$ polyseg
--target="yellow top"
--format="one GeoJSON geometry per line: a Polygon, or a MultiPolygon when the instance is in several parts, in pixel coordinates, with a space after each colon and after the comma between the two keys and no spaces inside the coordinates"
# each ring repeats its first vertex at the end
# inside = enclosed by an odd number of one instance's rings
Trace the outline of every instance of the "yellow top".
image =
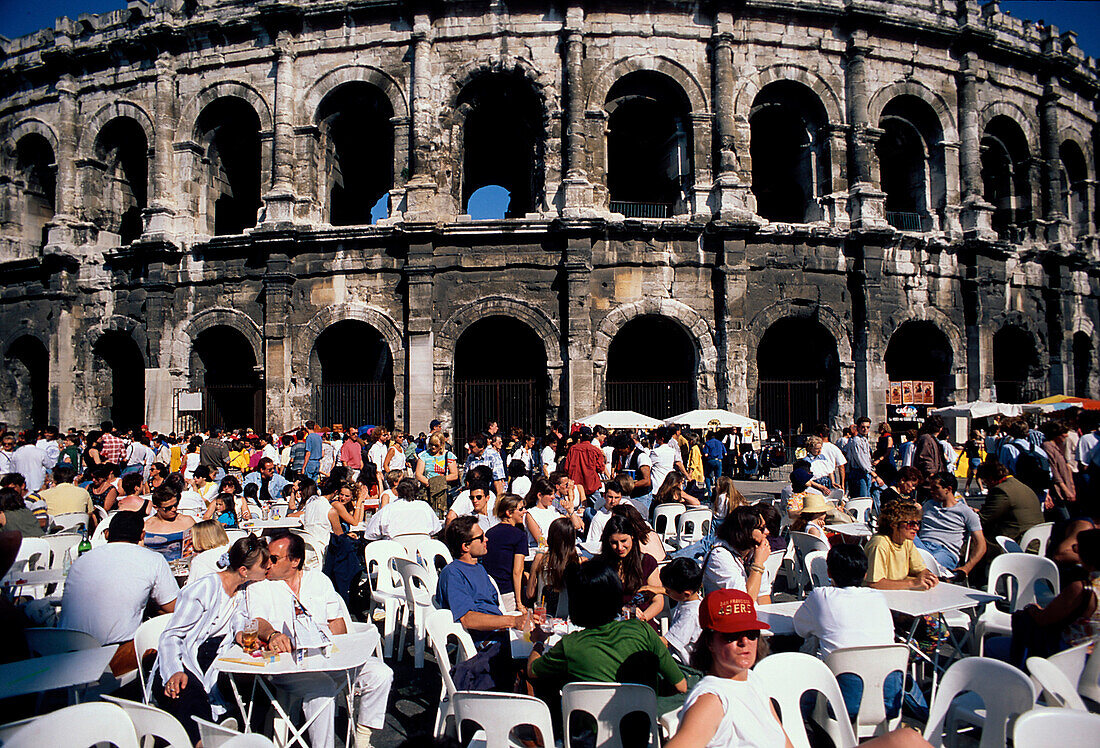
{"type": "Polygon", "coordinates": [[[868,568],[865,584],[884,580],[899,581],[926,569],[922,558],[912,541],[907,539],[900,545],[895,544],[890,538],[877,533],[866,545],[865,550],[868,561],[868,568]]]}
{"type": "Polygon", "coordinates": [[[705,480],[703,469],[701,450],[698,446],[692,446],[689,455],[687,467],[689,477],[699,483],[703,483],[705,480]]]}

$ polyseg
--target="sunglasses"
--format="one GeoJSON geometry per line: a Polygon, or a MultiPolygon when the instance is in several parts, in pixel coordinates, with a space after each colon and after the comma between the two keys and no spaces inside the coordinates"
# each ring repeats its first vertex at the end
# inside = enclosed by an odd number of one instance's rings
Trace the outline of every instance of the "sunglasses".
{"type": "Polygon", "coordinates": [[[485,539],[485,534],[483,533],[476,536],[471,537],[469,542],[472,543],[476,541],[483,540],[485,539]]]}
{"type": "Polygon", "coordinates": [[[920,527],[921,522],[918,520],[914,520],[910,521],[904,521],[898,522],[898,526],[905,527],[920,527]]]}
{"type": "Polygon", "coordinates": [[[760,634],[760,630],[747,630],[745,631],[728,633],[724,632],[715,632],[727,643],[734,643],[739,641],[743,638],[751,641],[755,641],[759,639],[760,634]]]}

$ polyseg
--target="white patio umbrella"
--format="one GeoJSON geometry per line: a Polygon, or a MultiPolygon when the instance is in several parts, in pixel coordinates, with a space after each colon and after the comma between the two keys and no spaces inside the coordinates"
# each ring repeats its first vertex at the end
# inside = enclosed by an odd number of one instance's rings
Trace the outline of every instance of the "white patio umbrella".
{"type": "Polygon", "coordinates": [[[952,405],[934,409],[929,412],[944,417],[955,417],[976,419],[999,415],[1011,417],[1019,416],[1023,411],[1022,406],[1018,404],[977,401],[958,403],[952,405]]]}
{"type": "Polygon", "coordinates": [[[663,421],[629,410],[616,411],[608,410],[599,412],[578,420],[577,423],[591,427],[599,425],[609,429],[654,429],[663,425],[663,421]]]}
{"type": "Polygon", "coordinates": [[[723,409],[698,409],[666,419],[665,423],[685,425],[692,429],[715,428],[745,428],[758,429],[758,422],[745,416],[723,409]]]}

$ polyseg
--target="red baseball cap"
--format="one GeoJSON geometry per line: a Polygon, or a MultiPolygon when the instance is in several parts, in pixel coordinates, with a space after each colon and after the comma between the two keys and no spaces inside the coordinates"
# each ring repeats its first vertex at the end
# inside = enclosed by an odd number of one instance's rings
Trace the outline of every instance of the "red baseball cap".
{"type": "Polygon", "coordinates": [[[770,626],[758,620],[753,599],[743,591],[732,589],[720,589],[707,595],[700,609],[700,623],[703,628],[724,633],[733,633],[752,630],[768,630],[770,626]]]}

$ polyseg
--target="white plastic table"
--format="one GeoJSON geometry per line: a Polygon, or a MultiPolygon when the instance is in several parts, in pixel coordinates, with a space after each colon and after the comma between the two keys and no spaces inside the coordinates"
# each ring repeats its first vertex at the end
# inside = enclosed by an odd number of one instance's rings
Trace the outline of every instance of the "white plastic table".
{"type": "Polygon", "coordinates": [[[34,658],[0,665],[0,699],[57,689],[73,689],[74,700],[79,700],[75,688],[98,682],[115,653],[119,645],[110,645],[103,647],[76,651],[34,658]]]}
{"type": "Polygon", "coordinates": [[[1002,599],[998,596],[989,594],[983,591],[945,582],[941,582],[932,589],[923,591],[911,590],[881,590],[890,609],[897,613],[914,617],[941,614],[945,612],[970,609],[982,604],[1002,599]]]}
{"type": "Polygon", "coordinates": [[[11,572],[0,581],[0,586],[5,588],[27,586],[36,586],[60,583],[65,580],[65,570],[58,568],[29,571],[11,572]]]}
{"type": "Polygon", "coordinates": [[[266,695],[275,710],[288,726],[291,737],[283,744],[287,746],[297,743],[304,748],[309,748],[303,735],[315,718],[322,716],[332,719],[332,713],[325,709],[296,728],[267,682],[271,677],[292,678],[295,674],[316,673],[344,674],[344,679],[334,678],[339,688],[334,698],[346,691],[350,693],[355,675],[376,649],[380,638],[377,630],[373,628],[332,637],[333,645],[328,656],[316,655],[306,656],[300,664],[296,662],[293,653],[269,654],[261,658],[254,658],[244,652],[238,645],[234,644],[216,662],[220,671],[229,675],[232,692],[243,717],[246,732],[251,721],[257,683],[266,695]],[[255,676],[247,705],[238,688],[236,679],[238,675],[255,676]]]}
{"type": "Polygon", "coordinates": [[[831,524],[826,526],[827,531],[833,532],[852,537],[871,537],[872,533],[868,525],[863,522],[850,522],[846,523],[831,524]]]}
{"type": "MultiPolygon", "coordinates": [[[[509,643],[513,659],[526,659],[533,649],[534,644],[521,630],[509,629],[509,643]]],[[[547,649],[561,640],[563,635],[560,631],[551,634],[546,640],[547,649]]],[[[581,630],[578,626],[567,622],[564,627],[559,626],[566,634],[581,630]]]]}
{"type": "Polygon", "coordinates": [[[276,529],[294,529],[301,528],[303,524],[301,517],[283,517],[279,519],[271,519],[267,520],[259,519],[244,520],[239,524],[241,530],[253,530],[260,531],[276,529]]]}
{"type": "Polygon", "coordinates": [[[770,626],[770,633],[774,635],[790,635],[795,633],[793,622],[794,613],[802,606],[802,601],[774,603],[764,605],[758,605],[756,609],[760,620],[770,626]]]}

